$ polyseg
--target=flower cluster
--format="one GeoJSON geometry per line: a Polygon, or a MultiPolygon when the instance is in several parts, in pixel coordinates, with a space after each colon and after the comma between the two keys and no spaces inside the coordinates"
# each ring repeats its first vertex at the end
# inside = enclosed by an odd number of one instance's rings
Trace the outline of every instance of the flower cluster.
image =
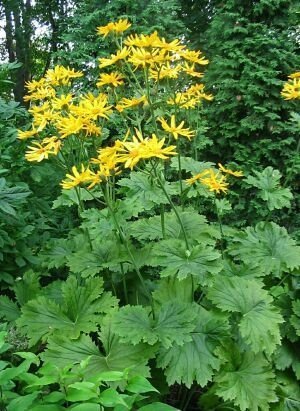
{"type": "Polygon", "coordinates": [[[111,36],[116,42],[118,48],[114,54],[99,59],[100,74],[93,91],[85,94],[80,93],[83,72],[59,66],[49,70],[43,78],[37,81],[33,80],[27,84],[28,94],[25,99],[31,103],[32,128],[18,131],[19,140],[31,140],[25,155],[28,161],[39,162],[52,157],[58,160],[69,171],[62,183],[63,189],[69,189],[86,183],[90,188],[121,172],[123,168],[133,169],[141,160],[157,159],[166,160],[171,156],[177,155],[176,148],[170,140],[183,137],[189,140],[196,137],[197,132],[187,125],[185,110],[192,110],[199,107],[203,100],[211,100],[212,96],[205,93],[203,84],[196,81],[204,75],[200,69],[209,63],[200,51],[190,50],[178,39],[169,42],[155,32],[149,35],[131,34],[120,42],[120,38],[131,25],[125,18],[97,28],[97,33],[104,37],[111,36]],[[110,143],[105,147],[101,144],[111,129],[117,130],[121,120],[129,130],[125,136],[114,133],[114,138],[109,137],[110,143]]]}
{"type": "Polygon", "coordinates": [[[285,83],[283,88],[281,92],[281,94],[285,100],[300,99],[300,72],[295,72],[288,76],[289,80],[285,83]]]}
{"type": "Polygon", "coordinates": [[[227,175],[231,175],[237,177],[242,177],[243,175],[242,171],[234,171],[224,168],[219,162],[219,170],[217,171],[211,168],[205,169],[191,178],[186,180],[187,184],[191,185],[199,181],[203,186],[207,187],[209,191],[214,192],[219,194],[220,192],[226,193],[228,190],[229,184],[227,181],[227,175]]]}

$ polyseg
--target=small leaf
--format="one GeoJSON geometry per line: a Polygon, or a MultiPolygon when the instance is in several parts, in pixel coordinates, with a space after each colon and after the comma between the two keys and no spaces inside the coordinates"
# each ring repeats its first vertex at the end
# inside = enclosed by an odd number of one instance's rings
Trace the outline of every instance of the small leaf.
{"type": "Polygon", "coordinates": [[[152,392],[158,392],[158,390],[150,384],[150,382],[145,378],[141,376],[135,376],[130,379],[129,380],[127,386],[126,385],[126,390],[130,392],[139,394],[143,393],[152,392]]]}

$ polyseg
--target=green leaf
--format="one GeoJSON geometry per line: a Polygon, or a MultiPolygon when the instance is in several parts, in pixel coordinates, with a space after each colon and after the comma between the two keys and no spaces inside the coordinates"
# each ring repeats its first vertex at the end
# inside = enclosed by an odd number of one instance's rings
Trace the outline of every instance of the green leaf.
{"type": "Polygon", "coordinates": [[[137,410],[139,411],[180,411],[180,410],[169,405],[158,402],[154,402],[156,403],[149,404],[142,407],[137,410]]]}
{"type": "Polygon", "coordinates": [[[248,176],[245,182],[250,185],[256,187],[260,190],[259,195],[262,200],[266,201],[268,209],[271,211],[275,209],[280,209],[284,207],[290,207],[290,202],[293,197],[291,191],[287,188],[280,188],[280,181],[281,175],[279,171],[275,170],[271,167],[266,167],[262,172],[254,171],[255,176],[248,176]]]}
{"type": "Polygon", "coordinates": [[[193,285],[189,278],[182,280],[178,280],[177,278],[167,277],[159,280],[157,289],[152,293],[153,299],[160,305],[164,304],[167,301],[179,301],[183,303],[188,303],[193,301],[193,285]]]}
{"type": "Polygon", "coordinates": [[[268,363],[262,354],[255,354],[250,352],[246,352],[240,355],[234,346],[228,347],[225,358],[229,361],[215,377],[215,382],[216,394],[221,397],[225,401],[231,401],[243,411],[250,410],[250,411],[269,410],[269,403],[276,402],[277,398],[275,391],[276,384],[274,379],[274,375],[270,368],[268,363]]]}
{"type": "Polygon", "coordinates": [[[73,407],[69,407],[70,410],[75,411],[100,411],[99,404],[89,403],[83,403],[85,404],[80,404],[76,405],[73,407]]]}
{"type": "Polygon", "coordinates": [[[123,400],[122,395],[118,393],[115,389],[111,388],[108,388],[100,394],[99,399],[99,401],[103,406],[108,407],[113,407],[117,405],[117,404],[121,404],[127,407],[127,405],[125,401],[123,400]]]}
{"type": "Polygon", "coordinates": [[[220,258],[220,254],[212,248],[201,244],[193,246],[188,251],[185,244],[182,240],[162,240],[154,246],[154,257],[151,265],[167,267],[160,272],[162,277],[175,276],[179,279],[185,279],[187,276],[192,275],[198,278],[200,282],[205,283],[209,274],[217,274],[221,269],[220,258]]]}
{"type": "Polygon", "coordinates": [[[255,228],[248,227],[245,232],[235,236],[232,241],[236,243],[231,247],[229,251],[231,255],[240,259],[251,267],[256,267],[267,275],[272,273],[279,276],[282,271],[292,270],[300,266],[300,247],[295,245],[295,241],[290,238],[285,228],[280,227],[273,222],[267,223],[262,222],[257,224],[255,228]]]}
{"type": "Polygon", "coordinates": [[[79,197],[81,201],[85,201],[94,200],[94,197],[101,197],[101,194],[99,193],[94,192],[93,195],[83,188],[77,187],[76,189],[64,190],[62,190],[62,194],[54,201],[53,202],[52,208],[55,209],[64,206],[71,207],[69,206],[75,205],[79,206],[79,201],[78,197],[77,192],[79,193],[79,197]]]}
{"type": "Polygon", "coordinates": [[[116,371],[123,371],[126,369],[130,369],[134,375],[138,374],[147,377],[150,375],[146,365],[149,359],[153,357],[154,349],[144,344],[133,345],[120,343],[119,338],[113,333],[110,323],[106,323],[101,330],[101,340],[104,347],[104,354],[102,354],[89,337],[82,334],[78,340],[70,340],[65,337],[54,336],[50,338],[46,350],[40,355],[46,363],[53,363],[61,368],[74,364],[78,364],[82,361],[90,357],[85,372],[89,377],[94,377],[103,372],[116,371]]]}
{"type": "Polygon", "coordinates": [[[113,316],[112,323],[115,333],[121,337],[121,341],[129,343],[136,344],[143,342],[153,345],[157,342],[160,341],[164,347],[169,348],[175,340],[179,346],[191,339],[189,334],[195,327],[193,321],[195,317],[194,308],[191,304],[186,304],[178,302],[169,302],[162,305],[157,317],[158,318],[154,320],[149,317],[149,310],[141,306],[127,306],[123,307],[113,316]]]}
{"type": "MultiPolygon", "coordinates": [[[[218,233],[212,226],[208,225],[204,216],[200,215],[195,211],[185,211],[179,214],[187,237],[201,243],[215,245],[215,238],[218,237],[218,233]]],[[[163,237],[161,222],[161,215],[148,218],[142,218],[130,224],[129,229],[130,235],[140,240],[151,240],[162,239],[163,237]]],[[[174,212],[172,211],[164,214],[165,224],[164,228],[165,238],[183,239],[182,228],[174,212]]]]}
{"type": "Polygon", "coordinates": [[[99,396],[99,392],[98,387],[94,384],[90,382],[84,381],[80,381],[82,382],[76,382],[72,384],[68,385],[67,390],[66,398],[67,400],[72,402],[83,401],[87,401],[93,398],[97,398],[99,396]]]}
{"type": "Polygon", "coordinates": [[[6,296],[0,296],[0,318],[4,318],[7,321],[15,321],[20,315],[20,311],[17,305],[17,304],[12,301],[6,296]]]}
{"type": "Polygon", "coordinates": [[[287,375],[281,373],[277,378],[277,388],[278,396],[280,401],[279,404],[274,407],[274,411],[298,411],[300,408],[300,388],[298,383],[287,375]]]}
{"type": "Polygon", "coordinates": [[[291,316],[290,321],[296,332],[297,336],[300,336],[300,299],[299,299],[292,302],[293,312],[294,314],[291,316]]]}
{"type": "Polygon", "coordinates": [[[22,306],[32,299],[36,297],[40,292],[39,274],[35,273],[35,272],[31,270],[26,272],[25,272],[22,278],[16,281],[13,287],[18,303],[22,306]]]}
{"type": "Polygon", "coordinates": [[[158,392],[158,390],[150,384],[150,382],[145,378],[141,376],[135,376],[130,379],[129,379],[128,383],[126,387],[126,391],[139,394],[143,393],[152,392],[158,392]]]}
{"type": "Polygon", "coordinates": [[[17,398],[12,400],[7,407],[7,411],[30,411],[34,400],[38,397],[39,393],[37,391],[30,394],[23,396],[21,396],[17,398]]]}
{"type": "Polygon", "coordinates": [[[97,326],[101,320],[99,314],[107,312],[117,304],[116,298],[112,297],[110,293],[103,293],[103,282],[100,278],[88,279],[80,286],[75,276],[69,276],[65,283],[63,283],[62,288],[63,303],[61,306],[50,300],[42,296],[28,302],[22,309],[22,314],[18,321],[18,326],[22,328],[29,337],[32,345],[41,339],[45,339],[53,333],[62,331],[68,334],[70,338],[78,338],[81,332],[97,331],[97,326]]]}
{"type": "Polygon", "coordinates": [[[273,299],[261,286],[257,281],[244,279],[239,277],[224,277],[220,276],[215,279],[213,286],[208,291],[207,297],[219,308],[223,311],[240,313],[239,328],[242,339],[249,345],[251,350],[256,353],[263,350],[268,353],[272,353],[281,339],[279,325],[283,320],[277,309],[272,305],[273,299]]]}
{"type": "MultiPolygon", "coordinates": [[[[211,162],[202,162],[192,159],[194,158],[181,156],[180,161],[181,169],[192,173],[193,174],[197,174],[208,168],[211,168],[215,166],[215,164],[211,162]]],[[[171,167],[177,170],[179,170],[178,158],[174,156],[171,160],[171,167]]]]}
{"type": "Polygon", "coordinates": [[[194,310],[196,314],[196,326],[191,335],[191,341],[180,346],[175,342],[170,349],[161,349],[157,361],[158,366],[165,369],[168,384],[171,385],[176,382],[180,384],[182,383],[189,387],[196,381],[202,387],[212,380],[215,371],[219,369],[221,362],[214,353],[215,349],[220,345],[222,340],[227,337],[229,325],[227,320],[224,316],[206,310],[199,306],[194,306],[194,310]]]}
{"type": "MultiPolygon", "coordinates": [[[[149,176],[141,172],[130,172],[130,178],[123,178],[119,180],[118,185],[124,187],[124,191],[126,191],[127,200],[125,200],[124,204],[126,207],[126,202],[129,202],[133,208],[139,204],[143,205],[142,210],[151,210],[155,204],[168,204],[168,200],[162,190],[153,179],[149,176]]],[[[169,195],[173,194],[172,186],[167,182],[165,182],[165,188],[169,195]]]]}

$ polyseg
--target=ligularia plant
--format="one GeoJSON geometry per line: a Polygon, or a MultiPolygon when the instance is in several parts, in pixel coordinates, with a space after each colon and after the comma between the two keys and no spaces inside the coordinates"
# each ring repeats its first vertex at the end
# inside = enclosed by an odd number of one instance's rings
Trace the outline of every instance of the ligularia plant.
{"type": "MultiPolygon", "coordinates": [[[[243,181],[243,173],[235,163],[230,167],[201,159],[201,149],[207,144],[202,106],[213,103],[213,97],[200,81],[208,61],[200,51],[190,50],[181,38],[169,41],[157,33],[124,35],[133,28],[128,20],[123,19],[96,28],[101,40],[115,45],[116,51],[111,55],[99,58],[99,75],[93,79],[91,74],[60,66],[49,70],[41,80],[29,82],[27,100],[31,103],[32,127],[28,130],[19,130],[19,139],[28,143],[25,156],[29,162],[49,161],[61,176],[62,195],[54,202],[53,208],[77,204],[81,223],[67,238],[49,244],[49,249],[41,251],[44,268],[70,270],[67,281],[53,281],[47,291],[27,301],[18,301],[15,306],[18,329],[29,337],[29,345],[45,344],[40,356],[45,365],[54,364],[61,370],[74,370],[94,395],[75,397],[93,404],[103,404],[116,410],[137,409],[144,410],[171,409],[165,404],[135,408],[146,397],[123,395],[121,389],[138,393],[156,390],[149,383],[145,389],[133,386],[132,379],[137,378],[145,384],[155,369],[163,370],[151,382],[158,388],[167,383],[172,396],[179,392],[175,384],[182,384],[177,405],[185,411],[190,403],[199,401],[202,410],[231,409],[245,411],[296,409],[298,402],[291,378],[299,378],[299,367],[294,365],[295,344],[299,335],[299,304],[288,304],[294,293],[294,276],[300,265],[299,249],[286,230],[270,220],[272,211],[289,206],[293,196],[289,190],[280,186],[280,173],[268,168],[243,181]],[[266,220],[245,229],[228,227],[233,216],[231,186],[235,182],[250,186],[257,198],[267,202],[269,213],[266,220]],[[114,381],[115,402],[105,402],[98,386],[102,373],[122,373],[106,374],[105,387],[114,381]],[[117,382],[121,380],[120,393],[116,391],[117,382]],[[83,91],[84,84],[90,84],[89,91],[83,91]]],[[[287,99],[296,93],[298,77],[294,74],[282,94],[287,99]]]]}

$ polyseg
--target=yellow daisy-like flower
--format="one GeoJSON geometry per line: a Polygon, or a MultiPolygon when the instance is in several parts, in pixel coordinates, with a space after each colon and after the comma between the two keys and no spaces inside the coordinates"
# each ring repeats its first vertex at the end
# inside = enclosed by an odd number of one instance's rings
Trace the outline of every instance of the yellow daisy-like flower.
{"type": "Polygon", "coordinates": [[[74,69],[70,69],[69,67],[65,67],[57,65],[54,69],[50,69],[46,72],[45,79],[48,82],[53,86],[66,85],[68,85],[71,79],[76,78],[82,77],[83,73],[79,71],[75,71],[74,69]]]}
{"type": "Polygon", "coordinates": [[[32,93],[25,96],[24,97],[24,101],[32,101],[48,99],[54,98],[56,94],[54,88],[53,88],[50,86],[44,86],[46,87],[41,87],[37,89],[33,92],[32,93]]]}
{"type": "Polygon", "coordinates": [[[82,164],[81,166],[81,171],[78,171],[76,166],[72,166],[72,173],[74,174],[66,174],[67,179],[69,180],[64,180],[60,183],[63,189],[70,189],[79,185],[83,183],[89,182],[91,179],[91,171],[87,168],[85,168],[82,164]]]}
{"type": "Polygon", "coordinates": [[[243,177],[243,172],[241,171],[235,171],[228,169],[224,168],[221,163],[218,163],[218,166],[221,172],[237,177],[243,177]]]}
{"type": "Polygon", "coordinates": [[[184,59],[200,65],[207,65],[209,62],[209,60],[208,60],[203,57],[201,57],[201,51],[196,51],[185,49],[179,53],[182,58],[184,58],[184,59]]]}
{"type": "Polygon", "coordinates": [[[134,98],[130,99],[124,98],[121,99],[116,106],[116,109],[120,112],[121,112],[125,109],[134,107],[142,103],[146,104],[147,103],[147,99],[145,95],[144,95],[139,98],[134,98]]]}
{"type": "Polygon", "coordinates": [[[109,58],[100,58],[99,61],[100,63],[99,68],[107,67],[108,66],[113,65],[119,61],[122,60],[127,59],[125,58],[129,55],[129,51],[127,47],[123,47],[120,51],[119,49],[116,54],[111,54],[111,57],[109,58]]]}
{"type": "Polygon", "coordinates": [[[174,146],[164,147],[165,138],[158,140],[156,135],[153,133],[151,138],[144,138],[142,134],[136,129],[136,136],[133,136],[133,141],[123,141],[122,144],[124,148],[123,152],[120,151],[117,161],[123,163],[125,168],[129,168],[132,170],[135,165],[142,159],[148,159],[154,157],[164,159],[168,159],[168,156],[177,154],[175,150],[177,148],[174,146]]]}
{"type": "Polygon", "coordinates": [[[149,35],[140,34],[142,35],[134,35],[128,36],[124,42],[125,45],[133,47],[158,47],[159,44],[161,44],[161,40],[158,35],[156,31],[149,35]]]}
{"type": "Polygon", "coordinates": [[[186,61],[184,65],[181,70],[185,72],[192,77],[196,77],[199,78],[203,77],[203,73],[199,72],[198,73],[195,69],[195,64],[193,64],[189,65],[186,61]]]}
{"type": "Polygon", "coordinates": [[[219,194],[221,192],[225,193],[228,191],[228,187],[229,185],[226,181],[226,177],[218,172],[217,173],[212,169],[205,169],[200,173],[194,176],[190,179],[186,180],[187,184],[193,184],[198,181],[205,186],[208,187],[209,191],[218,193],[219,194]]]}
{"type": "Polygon", "coordinates": [[[77,117],[71,114],[70,114],[66,117],[60,117],[56,122],[56,126],[61,138],[65,138],[69,136],[70,135],[79,133],[83,128],[84,124],[84,122],[82,118],[77,116],[77,117]]]}
{"type": "Polygon", "coordinates": [[[168,124],[164,118],[158,118],[158,120],[161,124],[163,129],[169,133],[173,135],[173,137],[177,140],[179,136],[183,136],[189,139],[189,140],[193,137],[195,136],[195,132],[190,130],[187,128],[183,128],[184,124],[184,120],[178,125],[176,127],[176,124],[175,115],[172,115],[170,125],[168,125],[168,124]]]}
{"type": "Polygon", "coordinates": [[[296,78],[300,78],[300,72],[296,72],[291,74],[288,76],[288,77],[292,79],[296,78]]]}
{"type": "Polygon", "coordinates": [[[191,185],[198,181],[205,176],[210,174],[210,169],[206,169],[200,173],[196,174],[196,175],[189,179],[185,180],[187,184],[191,185]]]}
{"type": "Polygon", "coordinates": [[[32,137],[36,135],[38,131],[36,130],[38,129],[32,128],[34,129],[24,131],[20,130],[18,130],[18,139],[23,140],[25,140],[32,137]]]}
{"type": "Polygon", "coordinates": [[[161,49],[152,49],[148,50],[144,48],[136,48],[132,47],[130,56],[127,60],[131,63],[136,67],[145,67],[154,65],[154,64],[166,62],[166,61],[171,58],[167,55],[165,50],[161,49]]]}
{"type": "Polygon", "coordinates": [[[51,137],[49,138],[45,138],[41,143],[37,142],[32,142],[32,146],[28,146],[29,150],[25,153],[25,157],[28,161],[32,162],[37,161],[35,162],[40,162],[45,159],[48,159],[49,155],[57,155],[58,152],[61,144],[59,140],[55,137],[51,137]]]}
{"type": "Polygon", "coordinates": [[[66,94],[63,94],[58,97],[52,99],[51,103],[53,108],[56,110],[67,109],[72,101],[72,94],[70,93],[66,94]]]}
{"type": "Polygon", "coordinates": [[[298,99],[300,98],[300,75],[298,75],[298,71],[297,73],[294,73],[289,76],[291,78],[284,85],[283,90],[282,88],[281,94],[285,100],[289,100],[298,99]]]}
{"type": "Polygon", "coordinates": [[[131,23],[128,22],[128,19],[121,19],[116,22],[111,22],[109,23],[105,26],[101,26],[97,27],[97,34],[102,36],[105,37],[109,34],[112,33],[117,34],[122,33],[128,29],[130,26],[131,28],[131,23]]]}
{"type": "Polygon", "coordinates": [[[113,112],[111,111],[112,106],[107,106],[108,98],[106,94],[101,93],[97,97],[89,94],[81,98],[78,106],[72,106],[70,111],[74,115],[80,116],[84,118],[96,120],[100,117],[108,119],[109,115],[113,112]]]}
{"type": "Polygon", "coordinates": [[[121,74],[116,72],[112,72],[108,74],[104,73],[100,75],[100,77],[99,81],[95,84],[99,87],[106,85],[111,85],[114,87],[124,84],[124,76],[121,74]]]}
{"type": "Polygon", "coordinates": [[[181,65],[171,66],[169,61],[166,64],[158,66],[154,68],[150,68],[150,78],[152,78],[156,80],[157,81],[161,80],[165,78],[178,78],[179,75],[181,70],[181,65]]]}

